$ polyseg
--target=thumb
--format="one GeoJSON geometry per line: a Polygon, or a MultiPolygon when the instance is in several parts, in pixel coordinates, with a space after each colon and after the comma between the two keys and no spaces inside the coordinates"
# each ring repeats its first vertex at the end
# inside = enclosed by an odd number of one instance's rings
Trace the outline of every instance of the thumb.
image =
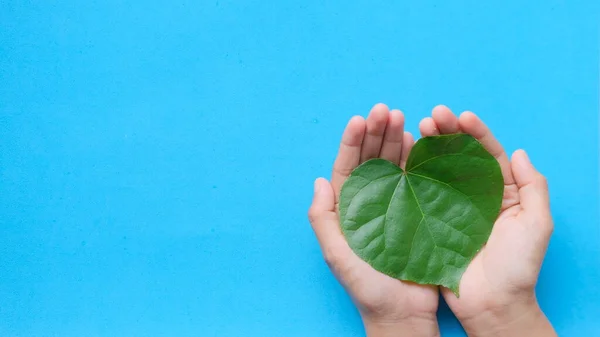
{"type": "Polygon", "coordinates": [[[545,177],[535,169],[525,151],[523,150],[518,150],[512,155],[511,166],[515,180],[519,190],[519,195],[520,203],[524,210],[528,213],[550,217],[550,211],[548,185],[545,177]]]}
{"type": "Polygon", "coordinates": [[[335,197],[333,189],[330,183],[325,178],[318,178],[314,184],[314,192],[313,201],[308,213],[309,220],[320,244],[323,255],[327,263],[331,267],[348,258],[351,251],[341,231],[338,216],[335,209],[335,197]]]}

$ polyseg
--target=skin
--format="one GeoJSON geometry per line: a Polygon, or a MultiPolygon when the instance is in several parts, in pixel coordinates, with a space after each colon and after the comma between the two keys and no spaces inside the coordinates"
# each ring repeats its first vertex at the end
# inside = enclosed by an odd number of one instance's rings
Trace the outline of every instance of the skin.
{"type": "MultiPolygon", "coordinates": [[[[459,299],[446,288],[439,290],[469,336],[556,336],[551,324],[538,306],[534,289],[553,228],[546,179],[533,167],[523,149],[516,151],[510,160],[499,143],[484,123],[474,113],[466,112],[457,117],[446,106],[436,106],[432,112],[432,116],[422,120],[419,126],[422,136],[462,132],[474,136],[499,161],[505,182],[505,189],[501,211],[488,242],[470,264],[461,280],[459,299]]],[[[394,279],[375,270],[355,254],[348,245],[340,229],[337,205],[342,184],[355,167],[371,158],[388,159],[403,168],[414,141],[413,136],[404,130],[404,116],[399,110],[389,110],[384,104],[376,104],[366,120],[357,115],[350,120],[343,135],[330,182],[322,178],[316,180],[313,202],[309,210],[309,218],[326,261],[333,273],[350,295],[359,310],[368,336],[440,336],[436,315],[439,293],[437,287],[420,285],[394,279]]]]}

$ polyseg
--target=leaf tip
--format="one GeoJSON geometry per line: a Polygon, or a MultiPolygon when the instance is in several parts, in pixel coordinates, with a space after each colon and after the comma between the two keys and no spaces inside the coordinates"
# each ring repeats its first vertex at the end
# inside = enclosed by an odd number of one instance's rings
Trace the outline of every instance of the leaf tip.
{"type": "Polygon", "coordinates": [[[448,286],[448,287],[456,297],[456,298],[460,298],[459,285],[459,283],[455,283],[453,284],[448,286]]]}

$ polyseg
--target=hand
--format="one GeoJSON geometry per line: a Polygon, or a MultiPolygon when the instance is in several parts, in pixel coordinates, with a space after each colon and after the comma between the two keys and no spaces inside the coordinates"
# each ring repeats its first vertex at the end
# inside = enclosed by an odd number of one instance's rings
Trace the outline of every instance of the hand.
{"type": "Polygon", "coordinates": [[[485,124],[473,113],[465,112],[458,119],[447,107],[439,106],[433,109],[432,118],[425,118],[419,125],[422,136],[463,132],[471,135],[480,141],[483,145],[499,161],[505,184],[505,189],[500,213],[487,243],[469,265],[461,280],[458,299],[449,289],[442,289],[442,293],[449,306],[470,336],[556,336],[555,332],[537,304],[534,289],[551,234],[553,230],[553,223],[550,212],[547,182],[543,176],[533,167],[524,151],[520,150],[514,153],[511,161],[485,124]]]}
{"type": "Polygon", "coordinates": [[[334,163],[331,184],[322,178],[316,179],[314,198],[308,214],[309,218],[322,250],[325,260],[336,277],[350,295],[357,306],[363,319],[368,336],[439,336],[436,315],[439,294],[436,287],[418,285],[413,283],[399,281],[375,270],[352,251],[341,231],[337,207],[341,186],[353,169],[366,160],[377,157],[385,158],[403,167],[414,142],[411,134],[403,131],[404,125],[404,116],[399,110],[390,111],[384,104],[374,106],[366,121],[361,117],[353,117],[349,122],[343,135],[338,155],[334,163]]]}

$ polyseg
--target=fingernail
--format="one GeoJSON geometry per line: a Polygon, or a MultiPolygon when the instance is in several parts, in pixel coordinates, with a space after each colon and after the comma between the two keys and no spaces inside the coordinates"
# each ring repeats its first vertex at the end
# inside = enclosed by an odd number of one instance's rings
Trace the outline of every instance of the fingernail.
{"type": "Polygon", "coordinates": [[[314,182],[314,192],[317,193],[319,192],[321,188],[321,184],[319,182],[319,178],[317,178],[314,182]]]}

